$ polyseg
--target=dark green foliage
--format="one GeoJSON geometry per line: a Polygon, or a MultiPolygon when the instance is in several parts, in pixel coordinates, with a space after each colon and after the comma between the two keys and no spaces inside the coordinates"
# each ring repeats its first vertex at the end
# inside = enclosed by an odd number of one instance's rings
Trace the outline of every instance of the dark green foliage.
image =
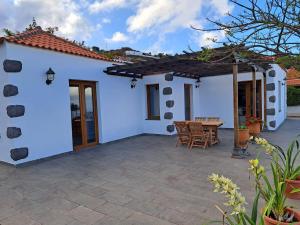
{"type": "Polygon", "coordinates": [[[292,87],[288,87],[287,90],[287,105],[289,106],[293,106],[300,105],[300,88],[292,87]]]}
{"type": "Polygon", "coordinates": [[[288,69],[293,67],[300,71],[300,56],[283,56],[285,57],[281,57],[277,59],[276,58],[276,62],[281,65],[288,69]]]}

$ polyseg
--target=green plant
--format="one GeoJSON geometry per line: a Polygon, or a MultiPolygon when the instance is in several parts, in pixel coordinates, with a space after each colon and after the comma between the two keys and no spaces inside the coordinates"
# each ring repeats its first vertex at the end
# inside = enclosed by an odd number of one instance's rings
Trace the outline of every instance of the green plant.
{"type": "Polygon", "coordinates": [[[241,125],[240,124],[239,129],[244,130],[249,128],[245,125],[241,125]]]}
{"type": "Polygon", "coordinates": [[[223,204],[228,207],[232,212],[228,213],[223,210],[218,206],[215,207],[222,213],[223,217],[223,221],[211,221],[210,223],[215,223],[220,224],[220,222],[224,224],[235,225],[257,225],[255,224],[263,225],[263,221],[262,216],[258,217],[258,202],[260,193],[257,194],[254,200],[252,208],[251,215],[248,215],[246,212],[245,205],[247,204],[244,197],[239,191],[239,187],[235,184],[228,178],[221,176],[217,174],[213,174],[208,177],[208,179],[214,186],[214,192],[218,192],[224,194],[228,201],[223,204]]]}
{"type": "Polygon", "coordinates": [[[300,105],[300,88],[296,88],[296,87],[289,86],[288,88],[287,86],[287,105],[289,106],[293,106],[300,105]]]}

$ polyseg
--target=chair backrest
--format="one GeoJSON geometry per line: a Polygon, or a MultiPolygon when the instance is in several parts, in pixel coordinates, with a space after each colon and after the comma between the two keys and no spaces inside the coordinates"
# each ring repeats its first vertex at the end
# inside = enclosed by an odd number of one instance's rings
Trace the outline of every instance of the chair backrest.
{"type": "Polygon", "coordinates": [[[210,121],[219,121],[221,119],[218,117],[208,117],[207,120],[210,121]]]}
{"type": "Polygon", "coordinates": [[[188,134],[189,132],[187,124],[185,121],[174,121],[175,126],[177,131],[177,134],[188,134]]]}
{"type": "Polygon", "coordinates": [[[205,117],[195,117],[195,121],[206,121],[208,119],[205,117]]]}
{"type": "Polygon", "coordinates": [[[188,125],[189,130],[192,136],[193,135],[201,135],[205,132],[204,131],[202,124],[199,122],[189,122],[188,125]]]}

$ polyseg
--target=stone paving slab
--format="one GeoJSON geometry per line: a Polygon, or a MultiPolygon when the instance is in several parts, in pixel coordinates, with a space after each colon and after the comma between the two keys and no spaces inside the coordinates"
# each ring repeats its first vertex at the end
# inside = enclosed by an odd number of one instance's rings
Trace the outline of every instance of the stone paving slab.
{"type": "MultiPolygon", "coordinates": [[[[214,172],[230,177],[238,185],[250,204],[254,195],[252,180],[249,180],[248,159],[241,160],[231,159],[231,153],[233,138],[233,130],[220,130],[221,143],[205,150],[196,148],[190,151],[184,146],[175,147],[176,141],[176,136],[154,136],[148,135],[135,137],[94,147],[77,153],[25,167],[15,168],[5,165],[0,165],[0,225],[65,225],[163,225],[199,225],[210,220],[222,219],[214,207],[217,204],[222,204],[222,196],[212,192],[212,187],[207,181],[207,176],[214,172]]],[[[289,120],[275,132],[265,132],[261,134],[275,144],[286,146],[293,137],[300,133],[300,120],[289,120]]],[[[253,158],[259,151],[255,145],[250,145],[249,149],[253,158]]],[[[299,202],[291,201],[293,205],[300,208],[299,202]]],[[[268,162],[269,158],[262,156],[262,162],[268,162]]]]}

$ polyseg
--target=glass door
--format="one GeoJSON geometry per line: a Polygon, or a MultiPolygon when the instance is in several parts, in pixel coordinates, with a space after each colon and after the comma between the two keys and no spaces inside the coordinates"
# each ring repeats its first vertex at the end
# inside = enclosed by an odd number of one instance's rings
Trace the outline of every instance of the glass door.
{"type": "Polygon", "coordinates": [[[96,86],[94,82],[78,81],[70,81],[70,88],[69,86],[70,94],[70,100],[72,128],[72,132],[73,144],[75,150],[79,150],[80,148],[96,144],[99,142],[98,137],[98,124],[97,115],[96,92],[96,86]]]}

